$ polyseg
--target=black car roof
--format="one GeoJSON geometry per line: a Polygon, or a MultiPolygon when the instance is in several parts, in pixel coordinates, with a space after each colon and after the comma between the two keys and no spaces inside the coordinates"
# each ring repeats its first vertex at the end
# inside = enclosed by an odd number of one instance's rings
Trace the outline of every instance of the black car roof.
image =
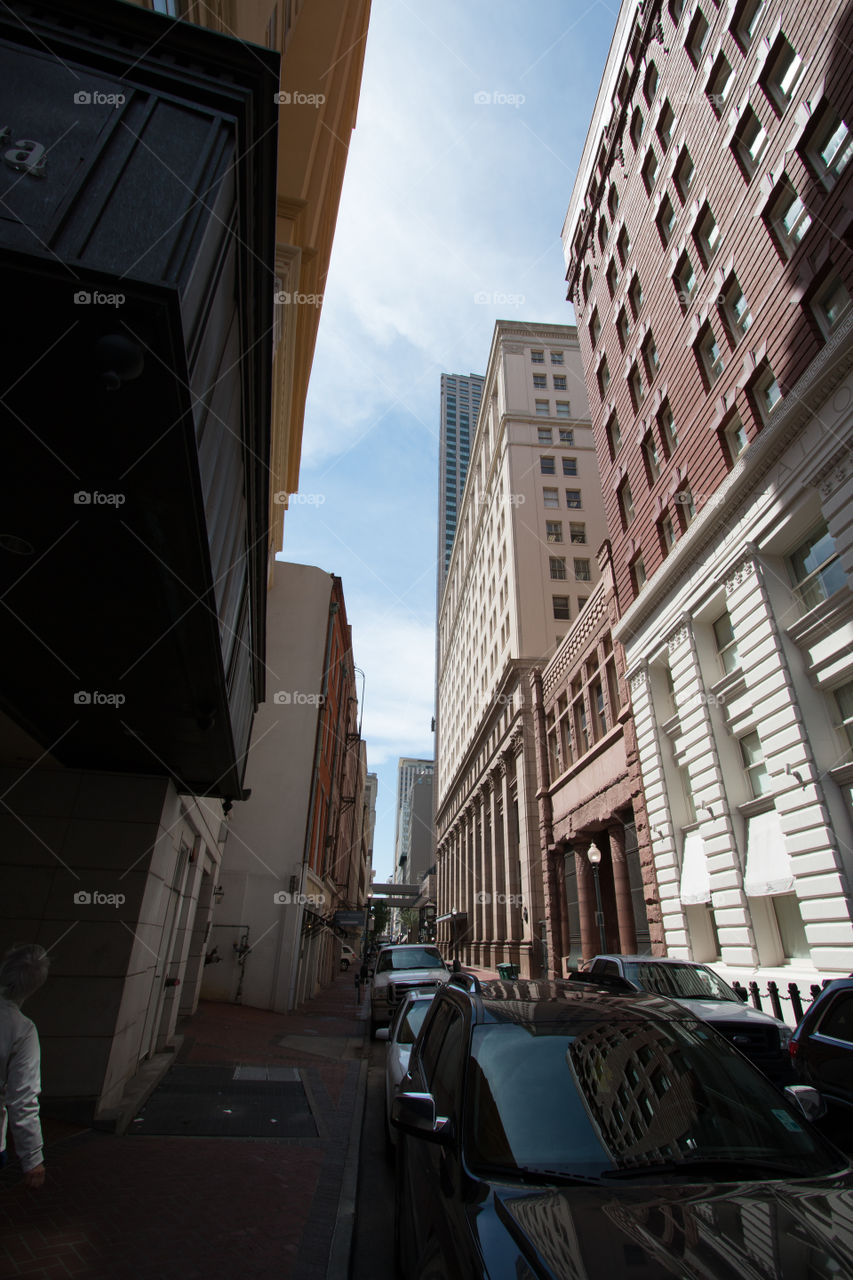
{"type": "Polygon", "coordinates": [[[665,1017],[669,1020],[695,1023],[697,1017],[691,1012],[669,998],[629,988],[621,979],[585,981],[517,979],[476,982],[468,989],[454,982],[444,985],[440,994],[472,1007],[475,1022],[516,1021],[559,1022],[565,1019],[612,1017],[617,1011],[625,1012],[636,1011],[639,1016],[665,1017]]]}

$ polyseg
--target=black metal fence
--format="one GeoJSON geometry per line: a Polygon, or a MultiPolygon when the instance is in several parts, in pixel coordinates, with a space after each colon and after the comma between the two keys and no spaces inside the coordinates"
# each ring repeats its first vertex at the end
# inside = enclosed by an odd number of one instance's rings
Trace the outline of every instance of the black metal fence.
{"type": "Polygon", "coordinates": [[[797,984],[792,982],[787,984],[787,995],[779,990],[778,984],[774,981],[768,981],[766,994],[763,998],[757,981],[749,981],[748,988],[737,982],[731,984],[742,1001],[750,1000],[755,1009],[762,1010],[762,999],[769,999],[771,1010],[775,1017],[787,1021],[782,1005],[783,1001],[790,1004],[795,1023],[799,1023],[803,1016],[804,1010],[819,994],[830,979],[826,979],[821,983],[812,983],[810,987],[810,995],[804,1006],[804,998],[797,984]]]}

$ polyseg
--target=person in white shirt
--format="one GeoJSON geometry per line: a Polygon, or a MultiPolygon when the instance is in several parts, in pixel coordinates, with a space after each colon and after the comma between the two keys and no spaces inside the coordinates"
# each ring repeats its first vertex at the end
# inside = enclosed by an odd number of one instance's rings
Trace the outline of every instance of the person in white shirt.
{"type": "Polygon", "coordinates": [[[13,1136],[15,1151],[24,1172],[24,1183],[31,1188],[41,1187],[44,1182],[43,1143],[39,1113],[40,1073],[40,1046],[35,1024],[20,1011],[21,1002],[41,987],[47,977],[49,962],[46,951],[36,943],[11,947],[0,964],[0,1166],[6,1162],[7,1125],[13,1136]]]}

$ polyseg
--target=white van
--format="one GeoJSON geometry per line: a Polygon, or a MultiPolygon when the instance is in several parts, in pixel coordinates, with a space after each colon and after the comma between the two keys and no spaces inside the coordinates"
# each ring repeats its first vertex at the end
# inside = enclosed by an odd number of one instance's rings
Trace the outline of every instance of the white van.
{"type": "Polygon", "coordinates": [[[351,964],[355,964],[358,958],[352,948],[347,944],[342,944],[341,948],[340,963],[340,967],[342,971],[347,971],[351,964]]]}

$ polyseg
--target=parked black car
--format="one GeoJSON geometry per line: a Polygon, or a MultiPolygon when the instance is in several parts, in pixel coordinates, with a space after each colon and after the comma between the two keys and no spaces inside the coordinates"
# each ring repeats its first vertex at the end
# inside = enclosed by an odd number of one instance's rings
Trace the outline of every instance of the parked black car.
{"type": "Polygon", "coordinates": [[[808,1009],[793,1035],[789,1049],[797,1077],[802,1082],[817,1087],[827,1102],[828,1114],[825,1127],[829,1133],[848,1140],[853,1134],[853,977],[829,982],[808,1009]]]}
{"type": "MultiPolygon", "coordinates": [[[[392,1104],[392,1120],[399,1132],[394,1236],[405,1280],[535,1280],[636,1276],[646,1280],[747,1276],[853,1276],[853,1166],[812,1127],[795,1101],[800,1085],[783,1093],[711,1027],[668,999],[590,983],[526,981],[479,983],[464,974],[437,992],[411,1053],[409,1069],[392,1104]]],[[[819,1101],[807,1088],[800,1101],[819,1101]]]]}

